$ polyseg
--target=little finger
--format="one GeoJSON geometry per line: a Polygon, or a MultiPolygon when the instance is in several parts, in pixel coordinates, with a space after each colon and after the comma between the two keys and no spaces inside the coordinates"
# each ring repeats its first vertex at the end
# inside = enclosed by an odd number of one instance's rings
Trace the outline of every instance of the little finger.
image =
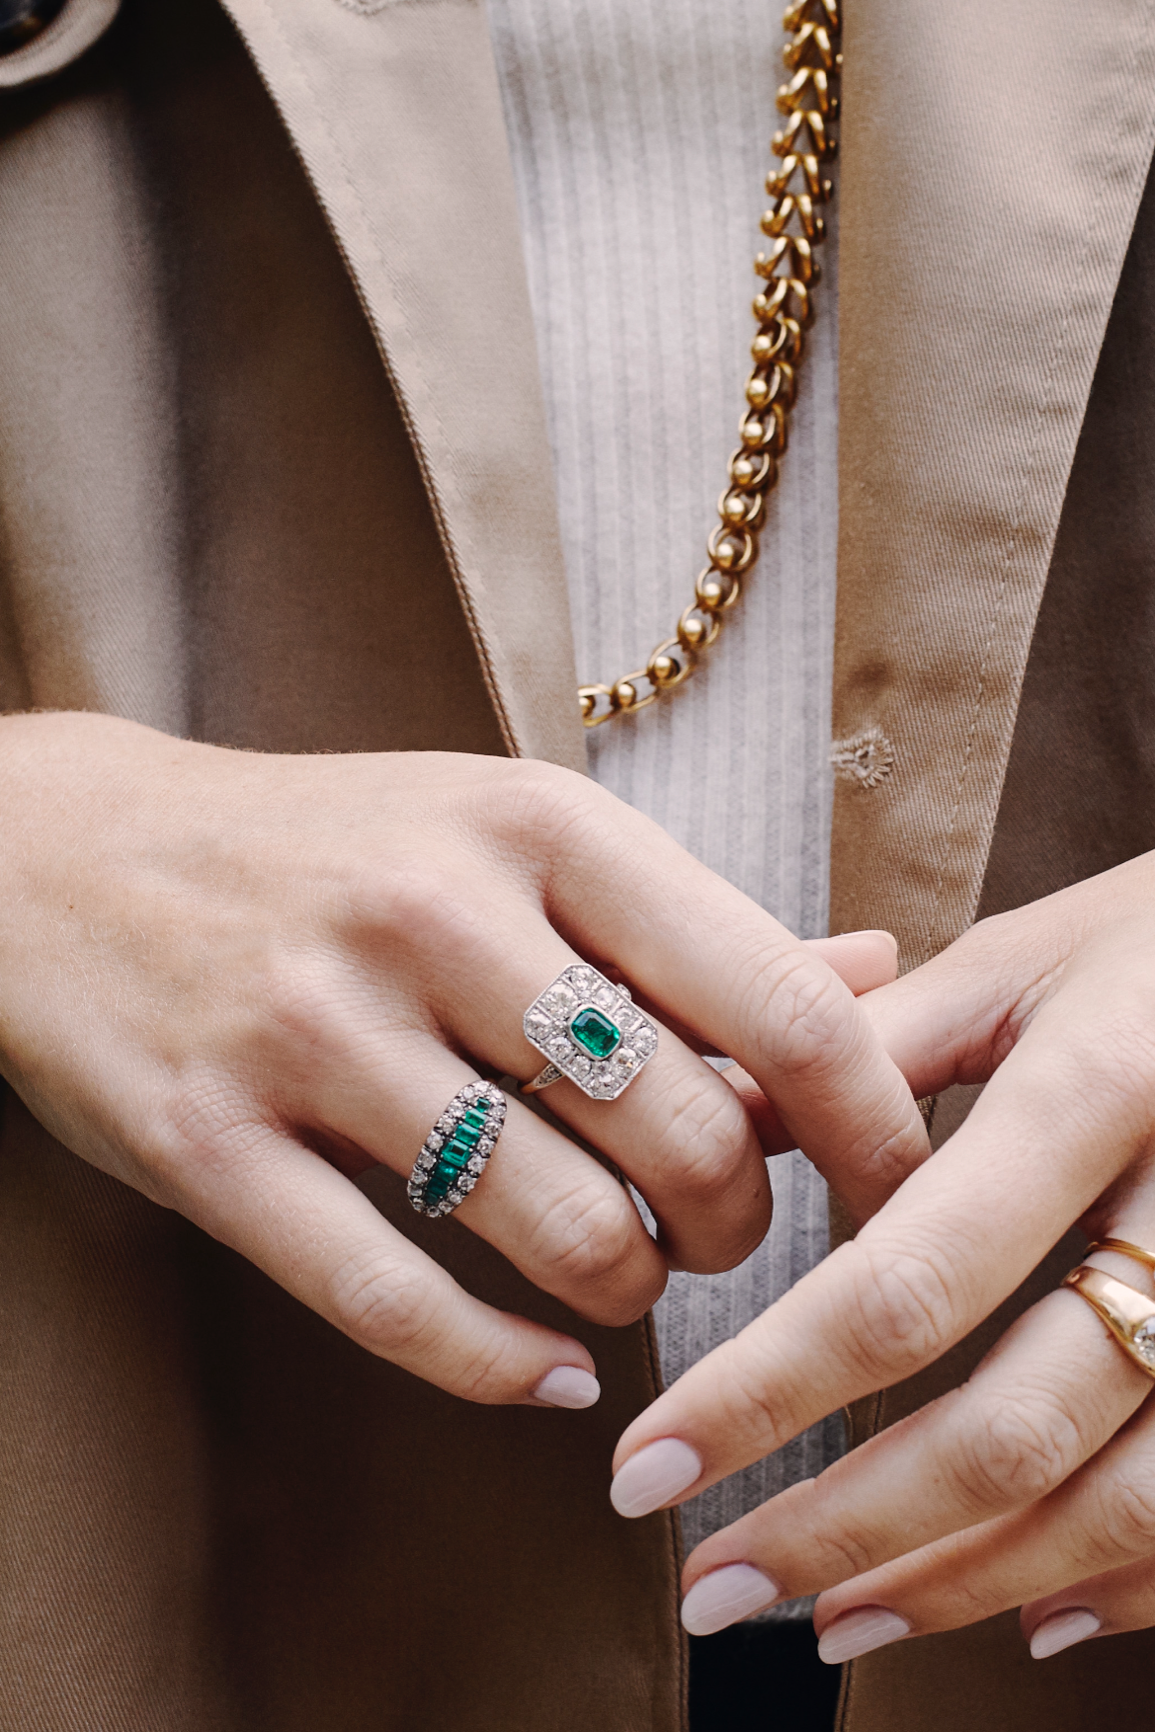
{"type": "Polygon", "coordinates": [[[195,1131],[196,1148],[189,1151],[187,1130],[173,1170],[182,1175],[174,1206],[219,1240],[233,1247],[287,1290],[371,1352],[456,1395],[485,1404],[591,1405],[599,1395],[591,1355],[576,1339],[489,1306],[463,1290],[445,1271],[395,1230],[354,1186],[323,1159],[262,1124],[230,1125],[213,1130],[202,1122],[195,1131]]]}
{"type": "Polygon", "coordinates": [[[1032,1657],[1042,1660],[1092,1637],[1155,1627],[1155,1554],[1123,1568],[1101,1574],[1023,1606],[1020,1619],[1024,1636],[1028,1639],[1032,1657]]]}

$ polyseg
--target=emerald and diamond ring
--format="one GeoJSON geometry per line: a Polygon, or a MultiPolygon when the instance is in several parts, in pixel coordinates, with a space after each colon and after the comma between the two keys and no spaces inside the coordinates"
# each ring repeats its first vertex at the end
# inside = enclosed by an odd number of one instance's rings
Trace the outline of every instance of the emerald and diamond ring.
{"type": "Polygon", "coordinates": [[[450,1214],[466,1198],[481,1176],[503,1128],[507,1106],[505,1095],[495,1085],[479,1080],[466,1085],[450,1101],[426,1139],[408,1182],[408,1197],[416,1212],[436,1218],[450,1214]]]}
{"type": "Polygon", "coordinates": [[[523,1024],[526,1037],[549,1062],[539,1074],[521,1088],[523,1093],[536,1092],[564,1076],[591,1098],[611,1100],[621,1094],[657,1049],[658,1028],[632,1001],[628,988],[616,986],[590,965],[579,963],[564,969],[526,1011],[523,1024]]]}

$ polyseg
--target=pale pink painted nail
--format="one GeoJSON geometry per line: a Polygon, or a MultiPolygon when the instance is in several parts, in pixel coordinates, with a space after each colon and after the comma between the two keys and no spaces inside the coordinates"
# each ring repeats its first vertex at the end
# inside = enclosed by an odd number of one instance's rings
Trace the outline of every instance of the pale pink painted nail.
{"type": "Polygon", "coordinates": [[[771,1606],[782,1595],[779,1586],[761,1571],[745,1563],[737,1563],[722,1567],[700,1578],[686,1593],[681,1610],[681,1621],[689,1634],[697,1636],[709,1635],[771,1606]]]}
{"type": "Polygon", "coordinates": [[[554,1368],[542,1378],[533,1393],[537,1399],[559,1408],[572,1409],[585,1409],[595,1404],[601,1395],[600,1385],[596,1377],[588,1371],[578,1367],[563,1365],[554,1368]]]}
{"type": "Polygon", "coordinates": [[[627,1460],[614,1477],[610,1492],[611,1503],[618,1513],[629,1518],[641,1517],[664,1505],[695,1482],[702,1474],[702,1463],[696,1451],[679,1438],[662,1438],[643,1448],[627,1460]]]}
{"type": "Polygon", "coordinates": [[[904,1618],[882,1607],[861,1607],[846,1613],[825,1630],[819,1641],[819,1658],[827,1664],[840,1664],[887,1645],[910,1634],[910,1625],[904,1618]]]}
{"type": "Polygon", "coordinates": [[[1071,1608],[1059,1611],[1047,1617],[1034,1631],[1029,1642],[1031,1656],[1037,1660],[1045,1659],[1098,1633],[1101,1628],[1101,1620],[1089,1609],[1071,1608]]]}

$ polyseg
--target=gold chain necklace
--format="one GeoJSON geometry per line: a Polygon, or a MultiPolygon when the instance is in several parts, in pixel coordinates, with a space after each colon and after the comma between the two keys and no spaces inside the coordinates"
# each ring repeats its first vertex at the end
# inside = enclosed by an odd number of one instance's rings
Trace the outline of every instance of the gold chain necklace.
{"type": "Polygon", "coordinates": [[[787,447],[788,413],[795,400],[797,371],[804,350],[804,331],[814,322],[813,289],[820,276],[813,248],[826,234],[819,207],[829,201],[833,188],[820,169],[837,151],[829,126],[838,111],[836,86],[842,62],[838,0],[800,0],[785,12],[783,25],[790,38],[782,53],[791,78],[777,91],[777,106],[789,118],[770,145],[781,166],[767,177],[766,190],[772,202],[760,223],[773,245],[756,256],[754,269],[767,285],[752,301],[758,329],[751,348],[755,367],[744,387],[747,405],[740,426],[741,443],[729,460],[729,478],[718,504],[720,521],[708,538],[709,563],[697,579],[694,599],[680,616],[675,635],[656,646],[645,667],[607,684],[580,686],[578,695],[583,723],[588,727],[640,710],[691,677],[701,652],[717,641],[726,614],[740,598],[742,578],[756,560],[767,494],[777,482],[777,462],[787,447]]]}

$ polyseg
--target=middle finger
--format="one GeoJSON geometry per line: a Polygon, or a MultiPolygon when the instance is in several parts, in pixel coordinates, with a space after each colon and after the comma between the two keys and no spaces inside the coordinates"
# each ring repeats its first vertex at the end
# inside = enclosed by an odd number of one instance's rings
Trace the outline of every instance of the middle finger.
{"type": "MultiPolygon", "coordinates": [[[[771,1204],[765,1157],[739,1096],[714,1069],[666,1028],[660,1028],[656,1052],[615,1101],[593,1100],[566,1078],[553,1084],[542,1098],[551,1111],[609,1158],[643,1194],[658,1224],[659,1242],[673,1264],[687,1270],[719,1270],[738,1264],[758,1246],[769,1227],[771,1204]]],[[[521,1023],[526,1009],[564,968],[582,960],[543,919],[530,919],[520,904],[518,948],[494,943],[480,930],[473,945],[458,945],[452,992],[438,1008],[452,1038],[487,1062],[527,1081],[544,1065],[543,1057],[527,1040],[521,1023]]],[[[492,934],[501,929],[492,916],[484,924],[492,934]]]]}

